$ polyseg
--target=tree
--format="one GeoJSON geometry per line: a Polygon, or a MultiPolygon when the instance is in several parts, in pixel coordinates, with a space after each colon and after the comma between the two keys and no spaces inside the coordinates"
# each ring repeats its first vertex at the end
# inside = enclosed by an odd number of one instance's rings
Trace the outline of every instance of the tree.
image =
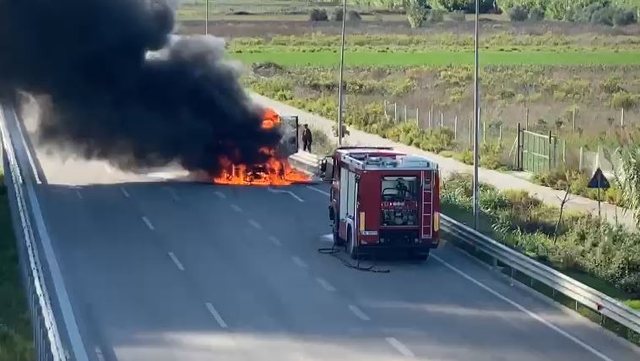
{"type": "Polygon", "coordinates": [[[636,143],[621,149],[620,154],[620,162],[617,177],[620,184],[622,196],[626,206],[632,213],[637,225],[640,226],[640,146],[636,143]]]}
{"type": "Polygon", "coordinates": [[[424,24],[427,19],[429,13],[430,7],[427,2],[427,0],[406,0],[405,6],[408,20],[412,28],[419,28],[424,24]]]}

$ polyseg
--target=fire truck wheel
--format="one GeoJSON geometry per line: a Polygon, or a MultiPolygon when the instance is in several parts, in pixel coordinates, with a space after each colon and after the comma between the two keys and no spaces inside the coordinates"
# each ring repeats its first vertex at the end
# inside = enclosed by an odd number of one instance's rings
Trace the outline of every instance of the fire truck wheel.
{"type": "Polygon", "coordinates": [[[357,249],[353,238],[352,233],[351,227],[348,228],[347,237],[347,246],[346,244],[347,251],[349,255],[352,259],[357,259],[358,257],[357,249]]]}
{"type": "Polygon", "coordinates": [[[340,247],[344,246],[345,243],[343,239],[340,238],[338,231],[334,229],[332,233],[333,233],[333,242],[335,247],[340,247]]]}

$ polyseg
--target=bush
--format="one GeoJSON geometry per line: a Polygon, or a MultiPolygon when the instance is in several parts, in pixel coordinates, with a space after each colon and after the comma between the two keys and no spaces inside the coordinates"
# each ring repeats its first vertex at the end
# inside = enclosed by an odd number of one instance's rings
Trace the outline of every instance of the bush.
{"type": "Polygon", "coordinates": [[[543,9],[538,7],[535,7],[531,9],[530,8],[528,16],[529,20],[534,21],[540,21],[544,20],[545,16],[545,13],[543,9]]]}
{"type": "Polygon", "coordinates": [[[444,21],[444,11],[436,9],[433,9],[428,12],[427,21],[430,23],[440,23],[444,21]]]}
{"type": "Polygon", "coordinates": [[[428,5],[426,0],[408,0],[406,7],[406,12],[408,20],[410,24],[411,28],[417,28],[422,27],[427,20],[429,14],[430,6],[428,5]]]}
{"type": "Polygon", "coordinates": [[[351,22],[358,22],[362,20],[360,13],[354,10],[349,10],[347,13],[347,20],[351,22]]]}
{"type": "Polygon", "coordinates": [[[466,15],[464,11],[459,10],[455,10],[449,14],[449,18],[454,21],[457,21],[462,22],[466,21],[466,15]]]}
{"type": "Polygon", "coordinates": [[[312,9],[309,14],[309,20],[312,21],[327,21],[328,17],[327,13],[325,9],[319,9],[315,8],[317,9],[312,9]]]}
{"type": "Polygon", "coordinates": [[[618,10],[615,14],[613,18],[613,24],[616,26],[624,26],[637,23],[637,20],[636,13],[632,11],[626,10],[618,10]]]}
{"type": "Polygon", "coordinates": [[[640,95],[627,93],[628,92],[619,92],[614,94],[611,100],[611,106],[616,109],[622,109],[620,108],[629,109],[636,107],[640,102],[640,95]]]}
{"type": "Polygon", "coordinates": [[[528,16],[528,12],[526,8],[520,5],[518,5],[509,10],[509,17],[512,22],[521,22],[527,20],[528,16]]]}
{"type": "Polygon", "coordinates": [[[333,11],[331,18],[331,20],[336,21],[342,21],[343,15],[343,8],[341,7],[336,7],[333,11]]]}

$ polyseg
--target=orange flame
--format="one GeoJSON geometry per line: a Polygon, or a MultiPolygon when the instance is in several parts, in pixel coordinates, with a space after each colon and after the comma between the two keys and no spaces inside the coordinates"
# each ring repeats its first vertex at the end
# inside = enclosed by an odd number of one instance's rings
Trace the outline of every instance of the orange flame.
{"type": "MultiPolygon", "coordinates": [[[[258,150],[269,157],[266,163],[251,168],[243,164],[233,164],[226,159],[222,159],[221,162],[226,170],[218,177],[214,177],[213,182],[217,184],[236,185],[244,185],[281,186],[310,181],[310,177],[306,174],[292,167],[289,163],[287,159],[278,159],[275,149],[272,149],[263,147],[258,150]]],[[[280,123],[280,117],[273,109],[266,109],[261,127],[264,129],[272,129],[280,123]]]]}

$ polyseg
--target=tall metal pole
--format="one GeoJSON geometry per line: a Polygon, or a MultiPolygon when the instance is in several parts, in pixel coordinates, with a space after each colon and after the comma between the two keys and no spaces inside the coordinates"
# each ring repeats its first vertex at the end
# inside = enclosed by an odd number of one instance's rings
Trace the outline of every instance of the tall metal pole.
{"type": "Polygon", "coordinates": [[[480,110],[479,93],[479,9],[479,0],[475,0],[475,14],[474,37],[474,130],[474,135],[473,150],[474,154],[473,187],[473,205],[474,227],[477,230],[479,226],[479,216],[480,212],[479,201],[479,147],[480,110]]]}
{"type": "Polygon", "coordinates": [[[343,76],[344,60],[346,19],[347,14],[346,13],[347,6],[346,5],[346,0],[343,0],[342,27],[341,38],[340,61],[339,73],[338,112],[338,145],[342,146],[343,130],[343,76]]]}
{"type": "Polygon", "coordinates": [[[209,0],[205,0],[206,6],[205,24],[205,35],[207,35],[209,34],[208,30],[209,18],[209,0]]]}

